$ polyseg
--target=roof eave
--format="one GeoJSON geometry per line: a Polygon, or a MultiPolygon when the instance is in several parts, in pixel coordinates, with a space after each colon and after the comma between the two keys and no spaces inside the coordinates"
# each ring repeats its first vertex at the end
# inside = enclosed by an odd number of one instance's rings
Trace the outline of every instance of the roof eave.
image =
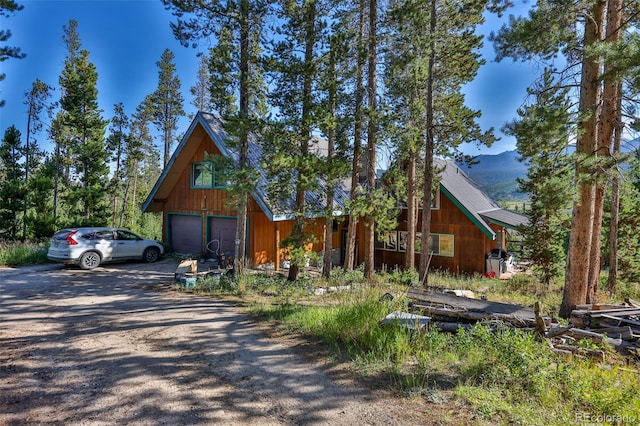
{"type": "Polygon", "coordinates": [[[441,192],[445,194],[465,215],[468,219],[472,221],[489,239],[494,240],[496,239],[496,235],[492,228],[483,220],[478,216],[476,216],[466,207],[446,188],[441,181],[440,186],[441,192]]]}

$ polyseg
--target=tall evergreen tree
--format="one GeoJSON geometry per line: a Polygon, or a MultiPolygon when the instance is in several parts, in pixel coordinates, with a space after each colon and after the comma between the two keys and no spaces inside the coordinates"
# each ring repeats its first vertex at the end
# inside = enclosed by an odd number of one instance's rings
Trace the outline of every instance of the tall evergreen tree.
{"type": "MultiPolygon", "coordinates": [[[[0,48],[0,63],[10,58],[21,59],[27,55],[20,50],[22,48],[3,45],[0,48]]],[[[13,0],[0,0],[0,17],[7,18],[15,12],[23,9],[23,6],[18,4],[13,0]]],[[[9,29],[0,29],[0,43],[4,43],[13,35],[9,29]]],[[[0,73],[0,82],[4,80],[7,75],[4,73],[0,73]]],[[[5,106],[5,100],[0,100],[0,107],[5,106]]]]}
{"type": "Polygon", "coordinates": [[[534,268],[543,283],[548,284],[560,277],[565,264],[565,240],[568,235],[569,219],[568,212],[571,206],[573,184],[571,163],[568,148],[571,127],[569,118],[571,106],[567,97],[567,89],[556,87],[551,73],[547,72],[539,84],[529,89],[530,96],[534,99],[529,105],[518,110],[520,119],[505,126],[505,132],[516,137],[518,151],[522,156],[521,161],[526,161],[529,165],[527,177],[519,181],[521,191],[530,195],[529,223],[521,228],[524,238],[524,245],[527,257],[533,261],[534,268]]]}
{"type": "Polygon", "coordinates": [[[321,83],[320,90],[326,93],[320,106],[320,110],[324,112],[324,116],[319,116],[320,122],[319,129],[327,140],[327,148],[326,157],[322,157],[323,162],[320,177],[324,180],[325,194],[325,232],[323,256],[323,276],[329,278],[331,273],[333,254],[333,238],[336,207],[334,202],[337,188],[342,185],[349,173],[348,153],[349,149],[347,129],[350,124],[350,117],[346,117],[348,109],[339,109],[339,99],[345,97],[346,80],[349,76],[348,70],[350,66],[350,62],[347,56],[349,35],[340,31],[343,22],[337,21],[331,24],[329,46],[329,51],[321,65],[321,83]]]}
{"type": "Polygon", "coordinates": [[[25,200],[24,163],[24,148],[21,141],[21,132],[14,126],[9,126],[5,132],[0,147],[0,167],[4,172],[4,178],[0,188],[0,238],[15,240],[19,237],[17,230],[21,228],[20,223],[23,211],[25,200]]]}
{"type": "Polygon", "coordinates": [[[348,28],[352,26],[355,28],[352,38],[352,48],[349,56],[354,57],[353,96],[353,124],[352,161],[349,206],[350,204],[349,220],[345,245],[344,270],[352,270],[355,264],[357,227],[359,219],[355,207],[362,194],[360,183],[360,178],[362,167],[362,149],[363,127],[365,118],[363,105],[365,96],[364,85],[364,77],[367,49],[366,41],[367,5],[366,0],[355,0],[352,8],[356,10],[351,13],[351,18],[353,22],[350,26],[348,21],[344,23],[343,28],[348,28]]]}
{"type": "Polygon", "coordinates": [[[195,107],[197,111],[203,111],[207,112],[212,111],[212,106],[210,86],[210,82],[211,80],[209,68],[211,59],[207,54],[201,54],[195,84],[190,88],[190,92],[193,97],[191,103],[195,107]]]}
{"type": "Polygon", "coordinates": [[[367,163],[365,168],[366,172],[366,199],[370,209],[364,218],[365,229],[364,234],[364,273],[370,283],[373,277],[375,258],[375,221],[373,211],[375,204],[375,194],[377,171],[378,119],[379,112],[378,107],[378,71],[377,67],[378,61],[378,0],[369,0],[368,9],[369,23],[367,37],[367,93],[367,136],[366,155],[367,163]]]}
{"type": "Polygon", "coordinates": [[[174,55],[169,49],[165,49],[162,54],[160,59],[156,64],[158,67],[158,85],[156,90],[145,98],[145,105],[148,110],[153,123],[162,136],[163,146],[163,163],[165,167],[170,159],[171,148],[176,139],[176,133],[179,118],[185,115],[183,108],[183,98],[181,92],[181,83],[179,78],[176,74],[176,68],[174,62],[174,55]]]}
{"type": "MultiPolygon", "coordinates": [[[[567,65],[564,70],[558,68],[553,71],[565,78],[564,84],[570,85],[575,81],[579,82],[570,95],[577,100],[572,119],[575,127],[576,141],[576,151],[574,163],[577,192],[572,211],[572,220],[563,299],[560,311],[560,316],[567,317],[575,306],[595,299],[600,268],[600,219],[604,199],[603,192],[606,177],[614,163],[610,157],[613,132],[616,127],[618,100],[621,94],[616,88],[620,79],[626,75],[636,75],[639,66],[637,60],[629,60],[635,50],[629,46],[622,33],[637,23],[634,19],[621,19],[616,13],[624,11],[627,5],[617,0],[584,1],[579,0],[572,2],[538,2],[527,17],[514,18],[494,36],[499,59],[509,57],[518,60],[536,59],[551,62],[562,53],[567,65]]],[[[636,0],[631,0],[628,5],[637,5],[636,0]]]]}
{"type": "Polygon", "coordinates": [[[102,119],[97,100],[98,95],[97,84],[98,75],[94,65],[89,60],[89,52],[81,48],[81,42],[77,30],[77,21],[71,20],[68,27],[64,26],[64,38],[68,51],[63,70],[59,80],[62,93],[60,101],[61,113],[61,124],[66,131],[72,166],[78,183],[70,186],[67,199],[71,206],[74,219],[88,223],[103,223],[108,216],[106,205],[104,184],[108,179],[109,168],[107,162],[109,155],[106,149],[104,135],[107,121],[102,119]]]}
{"type": "Polygon", "coordinates": [[[475,33],[476,27],[484,22],[483,13],[491,6],[492,10],[500,10],[500,5],[487,2],[465,1],[453,4],[436,0],[399,0],[391,3],[389,14],[390,38],[387,59],[387,86],[395,131],[393,131],[400,154],[407,166],[407,195],[408,215],[407,267],[413,268],[418,203],[421,199],[423,208],[421,235],[420,278],[426,279],[429,255],[430,211],[434,183],[437,178],[433,163],[433,155],[451,156],[456,154],[461,143],[468,142],[489,145],[494,141],[492,131],[482,132],[476,122],[481,113],[466,107],[462,87],[473,79],[483,62],[478,51],[482,44],[482,37],[475,33]],[[417,178],[416,170],[419,164],[423,172],[422,180],[417,178]],[[418,195],[417,184],[422,181],[422,191],[418,195]]]}
{"type": "MultiPolygon", "coordinates": [[[[25,103],[28,109],[27,118],[27,130],[25,146],[25,181],[29,187],[29,182],[32,176],[32,172],[39,166],[43,153],[38,146],[37,141],[35,137],[41,132],[44,122],[43,112],[45,111],[50,122],[56,104],[49,101],[52,96],[53,88],[37,78],[33,83],[30,91],[25,92],[25,103]]],[[[32,195],[29,190],[26,195],[24,217],[27,218],[27,210],[30,206],[30,202],[32,195]]],[[[23,224],[23,238],[27,237],[27,219],[23,224]]]]}
{"type": "Polygon", "coordinates": [[[161,173],[161,162],[159,152],[155,149],[149,127],[151,120],[143,102],[137,108],[130,121],[128,136],[125,140],[123,167],[124,191],[121,209],[119,213],[118,223],[131,228],[147,235],[160,235],[156,232],[160,225],[161,218],[149,213],[141,215],[140,204],[152,189],[153,183],[156,182],[161,173]],[[154,227],[149,230],[149,226],[154,227]]]}
{"type": "Polygon", "coordinates": [[[307,217],[312,209],[318,210],[319,206],[313,206],[307,203],[307,193],[319,190],[319,173],[322,162],[314,148],[315,143],[312,138],[319,125],[318,112],[320,95],[318,86],[320,69],[321,44],[326,38],[325,5],[318,0],[294,2],[283,2],[279,4],[280,17],[283,23],[278,30],[282,37],[274,42],[270,62],[274,88],[269,95],[270,103],[279,111],[272,127],[273,131],[267,139],[268,148],[267,169],[273,180],[270,190],[274,200],[279,200],[283,209],[293,208],[294,223],[291,235],[283,242],[290,251],[291,261],[288,280],[296,280],[304,260],[306,245],[312,242],[312,236],[306,228],[307,217]]]}
{"type": "Polygon", "coordinates": [[[231,184],[228,189],[237,212],[236,241],[234,257],[234,268],[237,274],[243,274],[245,260],[248,193],[254,185],[255,175],[249,164],[249,139],[251,134],[257,134],[260,121],[266,113],[261,55],[263,22],[269,4],[262,0],[214,1],[204,5],[198,0],[163,0],[165,6],[173,11],[178,17],[177,23],[172,24],[174,35],[184,46],[195,45],[198,39],[214,37],[216,44],[210,53],[211,95],[213,105],[223,117],[225,130],[232,136],[231,143],[239,154],[238,164],[229,177],[231,184]]]}
{"type": "Polygon", "coordinates": [[[122,190],[125,178],[125,153],[127,148],[129,135],[129,119],[124,110],[124,106],[121,102],[114,106],[114,115],[111,121],[110,134],[107,139],[107,150],[112,154],[111,161],[115,163],[111,180],[110,181],[109,190],[112,200],[112,218],[111,222],[112,226],[116,226],[117,218],[120,208],[117,200],[122,198],[122,190]]]}

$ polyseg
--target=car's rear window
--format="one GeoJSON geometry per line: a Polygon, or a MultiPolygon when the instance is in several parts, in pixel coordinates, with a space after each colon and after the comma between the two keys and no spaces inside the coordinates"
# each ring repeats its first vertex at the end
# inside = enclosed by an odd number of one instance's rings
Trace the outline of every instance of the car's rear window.
{"type": "Polygon", "coordinates": [[[66,229],[67,230],[63,230],[56,233],[54,235],[52,238],[55,240],[66,240],[69,235],[75,231],[66,229]]]}

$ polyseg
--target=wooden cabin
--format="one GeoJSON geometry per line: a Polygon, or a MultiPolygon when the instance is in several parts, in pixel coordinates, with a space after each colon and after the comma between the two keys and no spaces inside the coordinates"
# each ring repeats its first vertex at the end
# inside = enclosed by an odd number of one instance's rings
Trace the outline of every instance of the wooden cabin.
{"type": "MultiPolygon", "coordinates": [[[[510,240],[515,234],[517,227],[527,222],[528,218],[520,214],[503,209],[477,186],[455,163],[435,158],[435,164],[438,169],[443,169],[438,189],[432,202],[430,236],[431,240],[430,250],[432,254],[429,270],[444,270],[454,273],[466,274],[496,272],[489,269],[494,266],[493,258],[507,259],[505,254],[514,248],[510,240]]],[[[405,251],[407,235],[407,209],[402,208],[398,221],[398,228],[381,236],[376,245],[375,259],[377,266],[386,268],[401,267],[405,264],[405,251]]],[[[416,251],[420,246],[420,231],[422,224],[422,209],[418,213],[416,251]]],[[[416,254],[416,265],[419,265],[419,254],[416,254]]]]}
{"type": "MultiPolygon", "coordinates": [[[[222,177],[216,173],[214,164],[207,161],[207,155],[227,156],[237,162],[237,153],[228,146],[229,137],[223,129],[221,121],[212,114],[198,112],[142,207],[143,212],[163,212],[163,240],[173,252],[207,258],[223,255],[229,260],[235,253],[236,211],[227,204],[228,193],[222,177]]],[[[280,261],[286,257],[286,252],[279,247],[281,241],[292,233],[293,215],[291,210],[279,208],[270,200],[267,191],[267,178],[260,164],[263,158],[261,145],[251,141],[249,151],[249,162],[259,173],[259,180],[255,190],[251,192],[247,210],[247,232],[246,257],[250,266],[273,264],[275,269],[279,269],[280,261]]],[[[321,252],[324,239],[324,218],[318,213],[309,217],[307,230],[313,233],[320,242],[309,246],[308,251],[321,252]]],[[[349,197],[342,187],[336,193],[335,211],[339,212],[344,209],[344,201],[349,197]]],[[[313,194],[307,194],[308,205],[315,207],[323,198],[313,194]]],[[[317,146],[322,140],[314,139],[315,148],[321,151],[322,147],[317,146]]],[[[336,232],[334,244],[338,247],[340,234],[336,232]]],[[[309,211],[323,212],[323,205],[309,211]]]]}
{"type": "MultiPolygon", "coordinates": [[[[216,173],[214,164],[207,161],[207,155],[227,156],[237,162],[237,153],[228,146],[229,137],[225,132],[219,119],[211,114],[198,112],[142,207],[143,212],[163,212],[163,240],[173,252],[208,258],[224,254],[227,259],[232,257],[235,249],[236,211],[227,204],[226,182],[216,173]]],[[[436,160],[444,170],[432,212],[431,269],[442,269],[457,273],[485,273],[487,268],[486,255],[496,249],[507,250],[509,232],[525,221],[526,217],[502,209],[476,186],[454,163],[436,160]]],[[[246,257],[250,266],[271,265],[277,270],[288,254],[278,246],[291,233],[293,226],[292,203],[288,209],[276,206],[267,194],[268,179],[261,166],[262,154],[261,145],[252,140],[249,150],[249,162],[259,173],[259,181],[250,195],[248,204],[246,257]]],[[[406,238],[406,209],[401,211],[398,229],[382,235],[376,245],[375,261],[378,268],[404,265],[404,242],[406,238]]],[[[349,196],[349,189],[346,185],[337,189],[334,210],[340,219],[333,222],[333,265],[341,265],[344,255],[348,218],[345,212],[345,204],[349,196]]],[[[319,242],[309,246],[308,251],[321,252],[324,238],[323,198],[321,194],[308,193],[307,198],[310,214],[308,219],[309,227],[319,242]]],[[[357,237],[356,260],[359,265],[364,259],[363,238],[357,237]]],[[[322,152],[322,139],[313,139],[314,148],[322,152]]],[[[358,234],[362,235],[363,228],[361,223],[358,234]]]]}

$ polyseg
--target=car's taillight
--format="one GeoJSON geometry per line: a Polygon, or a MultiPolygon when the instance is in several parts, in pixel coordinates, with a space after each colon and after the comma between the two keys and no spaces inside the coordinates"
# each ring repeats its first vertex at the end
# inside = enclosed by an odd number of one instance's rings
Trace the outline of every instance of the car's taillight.
{"type": "Polygon", "coordinates": [[[68,235],[66,239],[67,243],[70,245],[76,245],[79,243],[73,238],[74,234],[78,231],[74,231],[68,235]]]}

